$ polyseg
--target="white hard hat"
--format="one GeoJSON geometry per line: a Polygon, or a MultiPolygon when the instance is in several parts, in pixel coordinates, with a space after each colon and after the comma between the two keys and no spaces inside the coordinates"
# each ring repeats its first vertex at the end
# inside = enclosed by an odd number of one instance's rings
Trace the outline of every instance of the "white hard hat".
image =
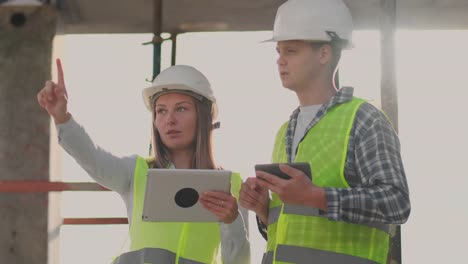
{"type": "Polygon", "coordinates": [[[185,65],[174,65],[160,72],[154,80],[151,86],[144,89],[142,93],[144,102],[149,111],[153,111],[154,95],[161,94],[168,92],[184,92],[200,100],[204,97],[211,102],[212,119],[215,120],[218,114],[218,110],[215,98],[208,79],[199,71],[193,67],[185,65]],[[203,97],[197,98],[196,95],[199,95],[203,97]]]}
{"type": "Polygon", "coordinates": [[[341,40],[345,40],[347,43],[344,48],[351,48],[352,33],[353,27],[352,17],[348,8],[341,0],[288,0],[279,7],[276,14],[272,38],[265,41],[305,40],[314,41],[332,41],[332,36],[337,37],[341,40]]]}

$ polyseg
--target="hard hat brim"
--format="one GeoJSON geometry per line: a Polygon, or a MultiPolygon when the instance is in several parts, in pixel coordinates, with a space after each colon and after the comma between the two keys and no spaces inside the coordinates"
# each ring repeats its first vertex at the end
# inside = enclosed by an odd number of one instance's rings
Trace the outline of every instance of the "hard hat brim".
{"type": "MultiPolygon", "coordinates": [[[[259,43],[267,43],[283,41],[295,40],[306,41],[311,41],[309,42],[318,41],[330,41],[330,39],[319,40],[317,39],[308,39],[290,38],[278,38],[272,37],[272,38],[265,40],[264,40],[259,43]]],[[[356,46],[354,44],[352,41],[348,41],[348,44],[342,48],[346,50],[352,49],[356,46]]]]}
{"type": "Polygon", "coordinates": [[[185,85],[181,84],[173,84],[169,85],[150,86],[144,89],[142,93],[143,99],[145,105],[149,111],[153,111],[152,107],[152,103],[153,103],[151,99],[153,95],[165,91],[172,91],[174,92],[181,91],[185,90],[190,91],[190,88],[185,85]]]}
{"type": "MultiPolygon", "coordinates": [[[[191,88],[183,84],[173,84],[169,85],[150,86],[144,89],[142,93],[144,103],[149,112],[153,112],[153,97],[156,93],[161,95],[169,93],[181,93],[186,94],[193,97],[198,100],[202,101],[203,96],[194,92],[193,92],[191,88]]],[[[217,119],[219,111],[216,101],[214,100],[210,100],[212,104],[212,115],[213,121],[217,119]]]]}
{"type": "Polygon", "coordinates": [[[278,41],[273,38],[269,38],[271,39],[264,40],[259,43],[265,43],[276,42],[278,41]]]}

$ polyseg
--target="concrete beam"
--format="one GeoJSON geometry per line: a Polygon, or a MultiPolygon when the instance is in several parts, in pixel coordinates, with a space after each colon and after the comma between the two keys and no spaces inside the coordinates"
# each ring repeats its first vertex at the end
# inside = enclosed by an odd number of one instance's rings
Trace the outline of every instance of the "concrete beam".
{"type": "MultiPolygon", "coordinates": [[[[216,31],[249,31],[272,30],[276,10],[285,0],[176,0],[157,0],[163,2],[161,32],[174,33],[216,31]]],[[[62,0],[58,1],[63,25],[60,29],[61,34],[91,33],[153,33],[153,11],[154,0],[62,0]]],[[[464,0],[399,0],[396,12],[397,18],[396,27],[403,29],[468,29],[468,1],[464,0]]],[[[368,29],[379,30],[380,0],[345,0],[351,11],[356,29],[368,29]]]]}

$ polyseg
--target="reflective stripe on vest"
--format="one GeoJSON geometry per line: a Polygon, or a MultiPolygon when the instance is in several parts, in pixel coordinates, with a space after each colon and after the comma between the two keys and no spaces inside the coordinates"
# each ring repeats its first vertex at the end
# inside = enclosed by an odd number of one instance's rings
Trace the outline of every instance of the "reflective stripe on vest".
{"type": "MultiPolygon", "coordinates": [[[[284,208],[283,213],[286,214],[290,214],[307,216],[326,217],[326,215],[320,213],[320,209],[310,207],[295,205],[288,204],[284,204],[284,208]]],[[[268,222],[270,224],[277,223],[281,212],[281,206],[277,206],[269,209],[268,222]]],[[[364,224],[371,228],[376,228],[390,234],[390,225],[374,223],[375,224],[364,224]]]]}
{"type": "MultiPolygon", "coordinates": [[[[168,250],[156,248],[147,248],[139,250],[128,252],[123,254],[112,262],[112,264],[130,264],[141,263],[150,264],[171,263],[175,263],[176,258],[176,254],[168,250]]],[[[201,264],[203,263],[183,258],[179,258],[178,264],[201,264]]]]}
{"type": "MultiPolygon", "coordinates": [[[[219,223],[208,223],[202,222],[198,223],[170,222],[148,222],[142,221],[142,213],[144,197],[144,192],[146,188],[146,177],[148,169],[148,165],[145,159],[138,157],[135,169],[134,182],[134,192],[132,222],[130,228],[130,251],[121,255],[112,263],[130,263],[134,264],[153,263],[185,263],[189,264],[206,263],[217,263],[221,240],[221,234],[219,229],[219,223]]],[[[238,200],[240,187],[242,182],[240,175],[236,173],[232,173],[231,178],[231,192],[238,200]]]]}
{"type": "MultiPolygon", "coordinates": [[[[276,261],[286,262],[287,263],[306,264],[313,263],[354,264],[378,264],[378,263],[367,259],[353,256],[349,255],[315,249],[301,247],[282,245],[278,245],[276,252],[276,261]]],[[[263,255],[262,264],[272,264],[274,255],[273,251],[269,251],[263,255]]]]}
{"type": "MultiPolygon", "coordinates": [[[[389,231],[389,226],[381,224],[364,225],[330,220],[316,208],[284,204],[274,192],[269,207],[267,253],[264,258],[265,263],[280,263],[290,257],[298,257],[302,254],[308,255],[306,263],[385,263],[388,251],[389,231]],[[346,257],[350,259],[334,262],[335,256],[346,257]]],[[[364,101],[355,98],[347,102],[335,106],[327,110],[327,114],[311,128],[307,132],[299,144],[294,162],[307,162],[311,165],[312,179],[314,184],[321,187],[340,188],[350,188],[344,175],[344,171],[349,141],[349,137],[357,110],[364,101]]],[[[281,127],[277,135],[272,157],[272,163],[288,162],[288,156],[286,152],[286,132],[288,128],[288,122],[281,127]]],[[[289,263],[300,263],[294,258],[289,263]]]]}

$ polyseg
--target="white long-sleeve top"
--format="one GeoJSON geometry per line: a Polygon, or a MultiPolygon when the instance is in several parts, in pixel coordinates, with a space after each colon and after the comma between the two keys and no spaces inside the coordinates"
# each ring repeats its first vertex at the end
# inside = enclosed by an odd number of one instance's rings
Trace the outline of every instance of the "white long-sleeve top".
{"type": "MultiPolygon", "coordinates": [[[[134,173],[137,157],[137,155],[118,157],[96,145],[82,126],[75,121],[73,116],[68,122],[56,125],[58,138],[59,143],[67,153],[69,153],[82,168],[98,183],[118,193],[122,198],[126,206],[128,219],[131,225],[133,208],[133,187],[134,173]]],[[[250,245],[248,240],[247,215],[247,210],[240,208],[240,212],[239,216],[233,223],[229,224],[220,223],[221,241],[221,253],[225,264],[237,264],[250,263],[250,245]]]]}

